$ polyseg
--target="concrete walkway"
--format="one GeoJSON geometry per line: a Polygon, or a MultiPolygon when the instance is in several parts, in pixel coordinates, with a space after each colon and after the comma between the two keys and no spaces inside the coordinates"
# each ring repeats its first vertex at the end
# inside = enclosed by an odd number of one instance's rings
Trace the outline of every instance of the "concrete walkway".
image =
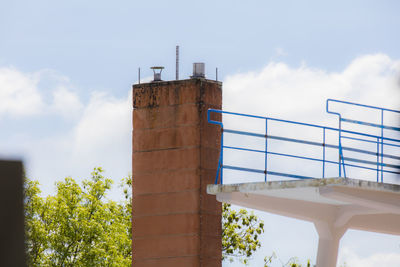
{"type": "Polygon", "coordinates": [[[220,185],[208,185],[207,190],[208,194],[216,195],[218,201],[224,202],[311,222],[315,225],[319,238],[317,261],[317,267],[336,267],[339,243],[341,238],[348,229],[355,229],[389,234],[400,235],[400,185],[389,184],[346,178],[331,178],[327,179],[294,180],[220,185]]]}

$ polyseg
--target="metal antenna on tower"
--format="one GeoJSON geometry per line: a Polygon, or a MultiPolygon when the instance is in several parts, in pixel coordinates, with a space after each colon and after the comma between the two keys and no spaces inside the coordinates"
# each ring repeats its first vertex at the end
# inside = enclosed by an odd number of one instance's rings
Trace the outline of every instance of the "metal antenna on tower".
{"type": "Polygon", "coordinates": [[[177,44],[176,49],[176,80],[179,80],[179,47],[177,44]]]}

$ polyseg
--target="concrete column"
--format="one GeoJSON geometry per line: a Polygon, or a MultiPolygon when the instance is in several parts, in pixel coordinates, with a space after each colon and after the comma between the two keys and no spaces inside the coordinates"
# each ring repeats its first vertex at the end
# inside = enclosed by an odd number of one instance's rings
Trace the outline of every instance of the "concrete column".
{"type": "Polygon", "coordinates": [[[347,228],[342,227],[338,228],[327,222],[319,222],[314,224],[319,236],[318,249],[316,267],[336,267],[337,261],[338,252],[340,240],[347,228]]]}
{"type": "Polygon", "coordinates": [[[206,112],[208,108],[222,108],[222,83],[199,78],[186,80],[138,84],[133,86],[133,157],[132,161],[133,187],[133,266],[221,266],[221,203],[217,202],[214,196],[206,194],[206,185],[214,182],[219,153],[220,131],[218,127],[207,123],[207,116],[206,112]]]}

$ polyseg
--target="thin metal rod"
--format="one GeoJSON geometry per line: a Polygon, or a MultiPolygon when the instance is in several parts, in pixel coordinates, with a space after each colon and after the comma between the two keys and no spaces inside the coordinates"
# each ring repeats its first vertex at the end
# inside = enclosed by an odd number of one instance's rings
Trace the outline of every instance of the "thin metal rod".
{"type": "MultiPolygon", "coordinates": [[[[339,129],[331,127],[329,127],[313,124],[299,122],[280,119],[275,119],[277,118],[259,116],[232,112],[225,111],[213,109],[209,109],[208,112],[209,113],[213,112],[223,114],[233,115],[252,118],[264,119],[268,118],[268,120],[273,121],[298,125],[307,126],[318,128],[324,128],[328,130],[337,131],[338,133],[339,129]]],[[[359,132],[351,131],[342,129],[341,132],[343,133],[352,134],[360,136],[375,138],[380,136],[375,135],[371,134],[367,134],[359,132]]],[[[400,139],[396,139],[385,137],[383,139],[388,141],[399,142],[400,144],[400,139]]],[[[220,124],[218,121],[218,123],[210,119],[208,122],[214,124],[220,124]]]]}
{"type": "Polygon", "coordinates": [[[224,132],[222,132],[221,135],[221,150],[220,154],[221,170],[220,179],[220,183],[223,184],[223,167],[222,169],[223,163],[223,156],[224,140],[224,132]]]}
{"type": "MultiPolygon", "coordinates": [[[[295,158],[313,161],[321,162],[324,160],[320,159],[293,155],[281,153],[274,152],[268,151],[270,152],[266,152],[262,150],[249,149],[245,148],[228,146],[224,146],[224,148],[234,150],[244,151],[251,152],[268,154],[273,155],[286,157],[295,158]]],[[[339,163],[335,161],[333,161],[325,160],[326,163],[337,164],[339,163]]]]}
{"type": "Polygon", "coordinates": [[[383,148],[384,150],[383,144],[384,128],[383,129],[384,117],[384,110],[381,110],[381,127],[382,125],[381,130],[381,165],[382,163],[381,168],[381,182],[383,182],[383,163],[384,165],[383,159],[384,161],[383,156],[383,151],[384,153],[383,148]]]}
{"type": "MultiPolygon", "coordinates": [[[[267,154],[278,156],[301,159],[319,162],[323,162],[323,160],[322,159],[306,157],[293,155],[274,152],[269,151],[267,154]]],[[[223,146],[223,148],[234,150],[245,151],[249,152],[262,153],[266,153],[265,151],[238,147],[227,146],[223,146]]],[[[365,164],[378,165],[375,163],[370,161],[366,161],[355,159],[349,158],[345,158],[346,160],[355,162],[359,162],[365,164]]],[[[364,169],[372,170],[376,170],[376,169],[363,166],[345,163],[342,163],[347,166],[364,169]]],[[[340,164],[336,161],[325,160],[325,163],[334,164],[338,164],[336,165],[340,164]]],[[[388,166],[388,164],[385,164],[385,166],[393,168],[397,168],[400,169],[400,165],[392,165],[388,166]]],[[[383,170],[383,172],[389,173],[400,174],[400,172],[389,171],[387,170],[383,170]]],[[[261,172],[262,170],[258,171],[261,172]]]]}
{"type": "Polygon", "coordinates": [[[141,79],[140,75],[141,77],[141,70],[139,66],[138,71],[138,81],[139,85],[141,82],[140,79],[141,79]]]}
{"type": "MultiPolygon", "coordinates": [[[[267,171],[268,163],[267,165],[268,155],[268,138],[265,138],[265,182],[267,182],[267,171]]],[[[268,136],[268,119],[265,119],[265,136],[268,136]]]]}
{"type": "Polygon", "coordinates": [[[331,113],[331,111],[328,111],[329,109],[329,102],[334,102],[347,104],[352,105],[369,108],[374,109],[387,111],[391,112],[400,113],[400,110],[396,110],[379,107],[367,105],[355,103],[353,102],[344,101],[332,99],[327,99],[326,104],[327,102],[327,111],[329,113],[331,113]]]}
{"type": "Polygon", "coordinates": [[[177,44],[176,49],[176,80],[179,80],[179,47],[177,44]]]}
{"type": "Polygon", "coordinates": [[[342,156],[341,136],[341,120],[339,120],[339,126],[338,139],[339,151],[338,149],[339,155],[339,177],[341,177],[341,162],[343,155],[342,156]]]}
{"type": "MultiPolygon", "coordinates": [[[[357,165],[356,165],[345,163],[346,166],[358,168],[370,170],[374,171],[377,169],[368,167],[357,165]]],[[[382,171],[386,173],[396,174],[400,174],[400,172],[391,171],[385,170],[382,171]]],[[[380,180],[376,181],[379,182],[379,181],[380,180]]]]}
{"type": "Polygon", "coordinates": [[[396,165],[392,164],[377,162],[379,163],[376,163],[372,161],[358,159],[345,157],[344,159],[349,161],[361,163],[365,164],[376,165],[381,166],[381,170],[379,171],[383,172],[384,171],[382,167],[384,167],[395,168],[400,169],[400,165],[396,165]]]}
{"type": "MultiPolygon", "coordinates": [[[[313,161],[322,162],[322,179],[327,175],[325,169],[327,164],[337,164],[339,168],[339,175],[347,178],[346,167],[352,167],[370,170],[376,172],[377,180],[383,182],[384,173],[389,173],[400,174],[399,171],[390,170],[390,168],[400,170],[400,165],[391,163],[389,160],[385,162],[385,158],[400,160],[400,157],[396,155],[384,154],[384,146],[387,145],[396,147],[400,147],[400,139],[389,138],[384,136],[385,131],[392,130],[397,131],[400,127],[384,126],[384,112],[391,112],[394,110],[372,107],[381,111],[381,120],[380,124],[341,118],[341,114],[336,112],[330,111],[327,105],[327,112],[338,116],[338,128],[335,128],[318,125],[265,117],[225,111],[212,109],[209,109],[207,113],[209,123],[220,125],[222,131],[220,160],[219,167],[221,182],[223,182],[222,176],[224,168],[246,171],[253,171],[264,174],[264,180],[267,181],[267,175],[273,174],[268,169],[268,159],[269,155],[281,156],[313,161]],[[290,123],[288,124],[317,128],[322,128],[323,132],[322,143],[318,142],[279,136],[273,136],[268,134],[268,128],[272,125],[268,125],[268,120],[281,123],[290,123]],[[223,125],[221,121],[215,121],[210,119],[210,112],[221,114],[225,114],[250,118],[262,119],[265,120],[265,133],[263,134],[252,132],[224,129],[223,125]],[[232,149],[266,154],[263,170],[253,169],[234,166],[223,166],[223,149],[232,149]],[[292,142],[308,145],[317,146],[322,146],[322,158],[313,158],[287,154],[272,152],[268,146],[268,139],[292,142]],[[224,146],[223,141],[225,133],[242,135],[260,138],[265,138],[265,150],[259,150],[229,146],[224,146]],[[382,132],[375,134],[370,134],[342,129],[342,121],[345,123],[351,123],[358,124],[380,128],[382,132]],[[376,150],[372,151],[356,148],[343,146],[342,139],[347,139],[376,144],[376,150]],[[361,158],[345,157],[343,151],[360,153],[374,156],[376,161],[365,160],[361,158]],[[326,144],[327,135],[328,131],[338,132],[338,145],[326,144]],[[335,161],[327,160],[327,148],[338,149],[339,160],[335,161]],[[369,167],[362,165],[373,165],[375,166],[369,167]]],[[[302,178],[307,176],[294,177],[292,174],[287,175],[282,176],[297,178],[302,178]]],[[[349,104],[353,103],[341,101],[333,101],[349,104]]],[[[372,106],[358,105],[359,106],[370,108],[372,106]]]]}
{"type": "MultiPolygon", "coordinates": [[[[340,146],[329,144],[299,139],[269,135],[266,136],[262,134],[249,132],[240,131],[228,129],[225,129],[222,131],[228,133],[233,134],[244,135],[262,138],[267,138],[275,140],[292,142],[310,145],[317,146],[325,146],[328,148],[340,149],[340,146]]],[[[366,154],[371,155],[376,155],[376,152],[361,149],[349,147],[345,147],[343,146],[341,147],[342,151],[348,151],[366,154]]],[[[398,160],[400,160],[400,157],[398,156],[386,154],[382,154],[382,156],[386,158],[390,158],[398,160]]],[[[379,140],[378,143],[380,144],[379,140]]],[[[381,155],[380,153],[379,156],[381,155]]]]}
{"type": "Polygon", "coordinates": [[[325,131],[326,131],[324,127],[323,130],[323,169],[322,178],[325,178],[325,134],[326,136],[325,131]]]}
{"type": "Polygon", "coordinates": [[[218,68],[216,68],[216,81],[218,81],[218,68]]]}
{"type": "MultiPolygon", "coordinates": [[[[379,148],[379,138],[377,138],[377,143],[376,141],[377,147],[377,155],[376,153],[377,157],[377,162],[379,162],[379,151],[380,153],[379,148]]],[[[378,183],[379,181],[379,166],[377,163],[376,169],[377,173],[377,177],[376,178],[378,183]]]]}
{"type": "MultiPolygon", "coordinates": [[[[347,139],[359,141],[367,142],[375,144],[376,142],[377,141],[368,140],[360,138],[357,138],[345,136],[342,135],[343,140],[344,139],[347,139]]],[[[386,146],[400,147],[400,145],[397,145],[384,142],[383,144],[386,146]]],[[[378,139],[380,138],[378,137],[377,137],[378,139]]],[[[379,143],[379,140],[378,141],[379,143]]]]}
{"type": "Polygon", "coordinates": [[[216,178],[215,180],[215,184],[218,184],[218,180],[220,175],[220,171],[222,171],[221,164],[221,152],[220,154],[218,164],[216,178]]]}
{"type": "MultiPolygon", "coordinates": [[[[400,131],[400,127],[396,127],[383,125],[383,123],[379,124],[372,123],[355,120],[343,118],[340,119],[344,122],[346,122],[356,124],[369,126],[379,128],[392,130],[396,131],[400,131]]],[[[380,111],[383,113],[383,110],[380,111]]]]}
{"type": "MultiPolygon", "coordinates": [[[[313,177],[297,175],[284,173],[278,172],[268,171],[268,174],[278,176],[288,177],[292,178],[303,179],[318,179],[314,177],[313,177]]],[[[222,167],[225,169],[229,169],[233,170],[249,172],[260,173],[264,173],[264,170],[261,170],[249,168],[236,167],[236,166],[223,165],[222,167]]]]}

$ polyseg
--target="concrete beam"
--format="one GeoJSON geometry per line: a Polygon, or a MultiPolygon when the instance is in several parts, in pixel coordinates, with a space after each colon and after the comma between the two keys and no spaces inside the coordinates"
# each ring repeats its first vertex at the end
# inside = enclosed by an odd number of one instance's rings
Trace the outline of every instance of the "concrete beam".
{"type": "Polygon", "coordinates": [[[400,185],[388,184],[345,178],[330,178],[328,179],[299,180],[263,182],[225,185],[208,185],[207,192],[216,195],[218,201],[225,202],[302,220],[313,222],[319,235],[317,262],[317,267],[336,267],[338,249],[341,238],[348,228],[388,234],[400,235],[400,185]]]}
{"type": "Polygon", "coordinates": [[[221,193],[216,196],[218,201],[229,203],[254,209],[256,209],[272,213],[293,218],[312,222],[319,221],[333,221],[336,211],[338,207],[333,205],[317,203],[299,200],[281,198],[255,194],[237,193],[221,193]]]}
{"type": "Polygon", "coordinates": [[[387,192],[374,190],[370,190],[363,188],[351,188],[340,186],[329,186],[325,187],[321,187],[319,191],[322,196],[340,201],[354,204],[368,208],[387,212],[392,213],[400,214],[400,194],[396,193],[387,192]]]}

